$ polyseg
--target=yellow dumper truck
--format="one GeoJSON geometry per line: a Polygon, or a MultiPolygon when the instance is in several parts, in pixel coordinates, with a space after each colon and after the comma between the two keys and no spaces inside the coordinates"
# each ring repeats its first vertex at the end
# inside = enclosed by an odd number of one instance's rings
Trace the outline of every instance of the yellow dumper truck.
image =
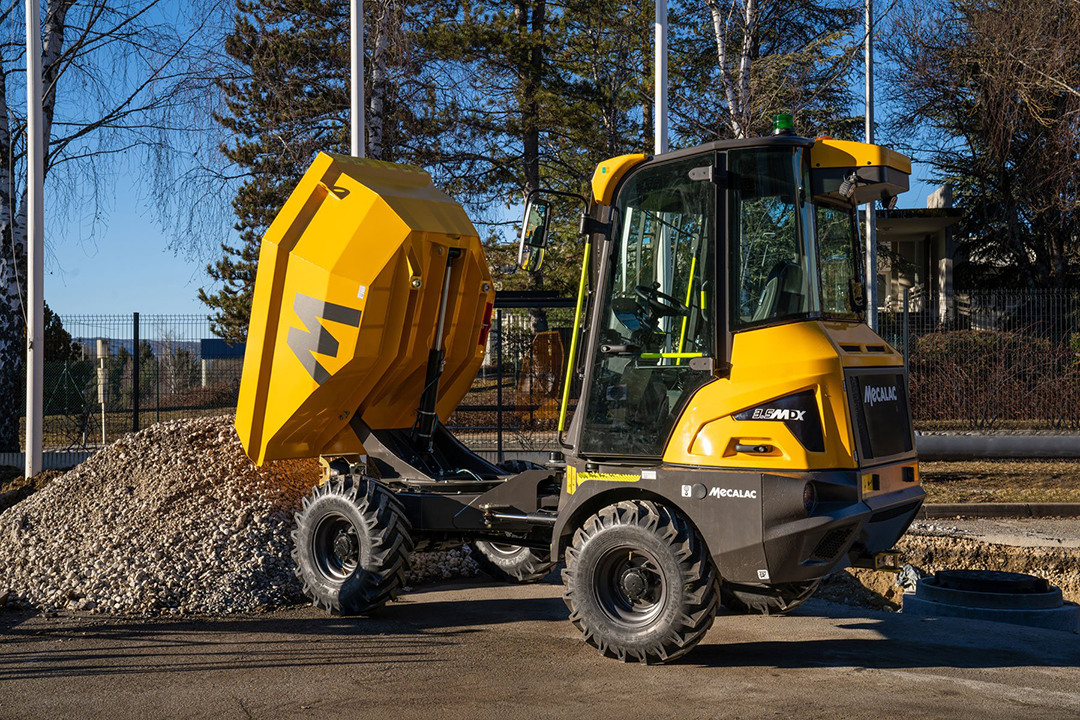
{"type": "MultiPolygon", "coordinates": [[[[784,613],[810,596],[823,577],[846,566],[881,567],[896,563],[892,549],[923,503],[902,356],[865,325],[857,206],[891,199],[908,188],[909,159],[883,147],[823,138],[811,140],[782,129],[772,136],[719,142],[651,157],[632,153],[599,164],[581,220],[582,266],[559,418],[558,449],[546,465],[496,466],[460,443],[443,424],[465,396],[484,358],[496,293],[479,236],[460,205],[434,187],[428,174],[418,168],[328,154],[318,155],[263,239],[235,427],[252,461],[319,457],[327,475],[297,513],[293,558],[311,600],[335,613],[372,612],[399,594],[412,550],[468,542],[484,569],[503,580],[528,581],[543,577],[561,561],[570,620],[602,654],[626,661],[662,662],[684,655],[706,634],[721,603],[735,612],[784,613]]],[[[528,198],[519,263],[530,270],[542,264],[555,198],[540,191],[528,198]]]]}

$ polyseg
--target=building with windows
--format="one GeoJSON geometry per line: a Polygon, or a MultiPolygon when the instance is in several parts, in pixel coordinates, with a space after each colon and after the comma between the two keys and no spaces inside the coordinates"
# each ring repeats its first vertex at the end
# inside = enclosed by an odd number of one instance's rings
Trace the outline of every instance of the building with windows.
{"type": "Polygon", "coordinates": [[[956,317],[956,301],[953,284],[953,265],[958,243],[953,234],[954,227],[963,214],[952,208],[951,188],[942,186],[928,197],[926,209],[877,210],[877,227],[879,247],[878,297],[881,311],[903,311],[903,286],[910,286],[910,312],[934,312],[940,322],[950,321],[956,317]]]}

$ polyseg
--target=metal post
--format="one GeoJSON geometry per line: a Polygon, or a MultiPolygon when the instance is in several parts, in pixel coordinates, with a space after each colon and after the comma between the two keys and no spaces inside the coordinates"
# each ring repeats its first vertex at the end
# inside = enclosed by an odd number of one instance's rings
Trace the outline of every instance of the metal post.
{"type": "MultiPolygon", "coordinates": [[[[866,281],[867,319],[871,329],[878,330],[878,309],[879,305],[877,275],[876,201],[870,200],[866,207],[866,252],[867,264],[866,281]]],[[[865,109],[865,143],[874,143],[873,55],[873,0],[866,0],[865,11],[865,109]]]]}
{"type": "Polygon", "coordinates": [[[39,0],[26,0],[27,94],[27,230],[28,250],[27,279],[26,414],[25,475],[28,479],[42,470],[43,401],[44,322],[43,275],[44,258],[43,247],[43,133],[42,110],[41,39],[39,0]]]}
{"type": "Polygon", "coordinates": [[[350,104],[350,140],[351,138],[350,151],[354,157],[365,157],[365,106],[364,69],[363,62],[364,40],[363,0],[350,0],[350,69],[351,81],[350,104]]]}
{"type": "Polygon", "coordinates": [[[903,353],[906,366],[909,360],[909,351],[910,343],[909,339],[910,317],[910,307],[909,302],[910,288],[906,286],[903,289],[903,321],[904,325],[903,330],[903,353]]]}
{"type": "Polygon", "coordinates": [[[654,154],[660,154],[666,152],[668,148],[667,88],[668,84],[667,61],[667,23],[668,17],[667,0],[655,0],[654,83],[655,90],[654,105],[654,154]]]}
{"type": "Polygon", "coordinates": [[[140,370],[141,362],[140,331],[139,312],[133,312],[133,339],[134,351],[133,355],[134,359],[132,378],[133,407],[132,416],[132,431],[139,431],[140,387],[140,370]]]}
{"type": "Polygon", "coordinates": [[[503,355],[502,351],[503,339],[502,310],[497,308],[496,313],[496,370],[497,392],[497,462],[501,464],[504,460],[503,441],[503,395],[502,391],[503,375],[503,355]]]}
{"type": "Polygon", "coordinates": [[[97,363],[98,397],[101,408],[101,441],[103,446],[107,443],[106,425],[106,407],[108,395],[108,379],[107,372],[108,350],[107,341],[103,339],[97,339],[96,344],[97,363]]]}

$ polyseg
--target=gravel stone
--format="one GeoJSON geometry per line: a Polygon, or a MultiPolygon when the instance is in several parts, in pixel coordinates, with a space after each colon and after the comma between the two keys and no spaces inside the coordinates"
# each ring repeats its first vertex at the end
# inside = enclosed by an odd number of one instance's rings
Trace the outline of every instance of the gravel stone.
{"type": "MultiPolygon", "coordinates": [[[[49,611],[64,609],[135,614],[218,614],[256,612],[305,601],[290,558],[293,513],[321,476],[315,460],[271,462],[259,469],[245,456],[229,415],[161,423],[117,440],[79,466],[51,481],[47,486],[0,513],[0,595],[10,594],[10,601],[49,611]]],[[[407,580],[410,585],[478,574],[467,547],[440,552],[414,554],[407,580]]]]}

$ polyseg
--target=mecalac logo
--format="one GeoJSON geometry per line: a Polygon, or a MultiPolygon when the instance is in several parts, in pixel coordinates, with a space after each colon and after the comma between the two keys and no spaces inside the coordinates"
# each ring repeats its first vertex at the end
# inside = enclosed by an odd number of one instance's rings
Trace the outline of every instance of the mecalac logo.
{"type": "Polygon", "coordinates": [[[806,415],[806,410],[768,408],[756,408],[753,412],[751,418],[756,420],[795,421],[802,421],[806,415]]]}
{"type": "Polygon", "coordinates": [[[294,300],[293,308],[305,329],[290,327],[287,338],[287,344],[319,386],[330,378],[330,373],[318,362],[313,353],[336,357],[338,352],[339,344],[336,338],[319,322],[319,318],[353,327],[358,327],[362,312],[357,309],[335,304],[297,293],[294,300]]]}
{"type": "Polygon", "coordinates": [[[876,402],[895,402],[897,399],[896,386],[881,387],[867,385],[864,390],[864,403],[872,407],[876,402]]]}
{"type": "Polygon", "coordinates": [[[757,499],[757,490],[748,490],[733,488],[712,487],[707,496],[715,498],[729,498],[752,499],[757,499]]]}

